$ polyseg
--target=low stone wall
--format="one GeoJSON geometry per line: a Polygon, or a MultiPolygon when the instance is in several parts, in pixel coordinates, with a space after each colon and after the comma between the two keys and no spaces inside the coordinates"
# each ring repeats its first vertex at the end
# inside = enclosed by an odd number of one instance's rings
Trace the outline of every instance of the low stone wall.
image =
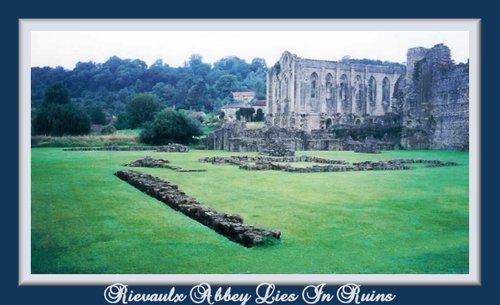
{"type": "Polygon", "coordinates": [[[329,159],[311,156],[286,157],[274,157],[258,156],[254,157],[248,156],[241,156],[219,157],[206,157],[198,160],[201,162],[216,164],[241,165],[242,163],[255,162],[275,162],[279,163],[290,162],[310,162],[331,164],[335,164],[344,165],[349,163],[342,160],[329,159]]]}
{"type": "Polygon", "coordinates": [[[393,170],[408,170],[413,168],[410,164],[421,163],[428,167],[456,166],[458,163],[451,161],[412,159],[401,159],[381,161],[366,161],[354,163],[351,165],[347,162],[343,160],[335,160],[309,156],[293,157],[266,157],[234,156],[229,157],[208,157],[198,160],[201,162],[208,162],[217,165],[221,165],[225,164],[238,166],[241,170],[273,170],[297,173],[337,172],[356,171],[393,170]],[[293,167],[288,163],[299,162],[323,163],[328,165],[315,165],[308,167],[293,167]]]}
{"type": "Polygon", "coordinates": [[[145,151],[168,152],[189,152],[189,147],[184,145],[173,143],[175,144],[171,144],[159,146],[143,146],[139,145],[127,146],[110,146],[88,147],[82,147],[64,148],[63,151],[145,151]]]}
{"type": "Polygon", "coordinates": [[[408,164],[425,164],[426,167],[435,167],[452,166],[456,166],[460,165],[460,164],[453,161],[446,161],[434,160],[414,159],[397,159],[392,161],[408,164]]]}
{"type": "Polygon", "coordinates": [[[380,161],[376,162],[368,161],[360,163],[355,163],[352,165],[328,165],[322,166],[318,165],[314,165],[310,167],[293,167],[288,164],[278,164],[270,162],[264,163],[256,163],[255,165],[249,164],[240,165],[239,168],[246,170],[279,170],[287,172],[302,173],[334,172],[358,171],[379,170],[407,170],[412,168],[411,166],[396,162],[388,161],[380,161]]]}
{"type": "Polygon", "coordinates": [[[152,151],[156,150],[157,147],[153,146],[142,146],[136,145],[138,146],[110,146],[88,147],[81,147],[65,148],[62,150],[67,151],[152,151]]]}
{"type": "MultiPolygon", "coordinates": [[[[225,124],[219,129],[209,134],[204,141],[205,147],[210,150],[224,150],[238,152],[260,152],[275,156],[281,156],[294,155],[294,151],[321,150],[354,150],[361,145],[369,142],[376,150],[392,150],[400,148],[401,130],[400,122],[390,115],[385,115],[387,122],[370,122],[361,126],[355,125],[337,125],[333,128],[308,131],[292,128],[283,128],[272,126],[256,130],[246,129],[245,124],[240,122],[225,124]]],[[[374,120],[373,117],[366,121],[374,120]]]]}
{"type": "Polygon", "coordinates": [[[377,149],[373,146],[372,145],[368,145],[364,144],[365,145],[360,145],[354,149],[354,152],[359,153],[366,153],[377,154],[381,153],[381,151],[377,149]]]}
{"type": "Polygon", "coordinates": [[[243,220],[239,215],[235,215],[220,213],[202,204],[195,199],[188,196],[183,192],[179,190],[177,186],[153,176],[132,171],[119,171],[114,175],[125,181],[142,191],[166,204],[175,210],[179,211],[189,217],[214,230],[218,233],[226,237],[230,240],[238,243],[246,247],[251,247],[267,243],[268,241],[279,240],[281,236],[280,232],[267,230],[249,225],[243,224],[243,220]]]}
{"type": "Polygon", "coordinates": [[[160,159],[154,159],[150,156],[146,156],[145,158],[134,161],[128,164],[125,164],[125,166],[132,167],[136,167],[159,168],[165,168],[174,170],[178,172],[206,172],[206,170],[204,169],[184,169],[180,167],[172,165],[170,165],[168,160],[160,159]]]}
{"type": "Polygon", "coordinates": [[[173,143],[171,144],[165,145],[157,147],[156,151],[159,152],[187,152],[189,151],[189,147],[181,144],[173,143]]]}
{"type": "Polygon", "coordinates": [[[354,170],[358,171],[377,170],[407,170],[412,169],[412,167],[403,162],[399,162],[398,160],[390,160],[386,161],[362,161],[364,162],[353,163],[354,169],[354,170]]]}

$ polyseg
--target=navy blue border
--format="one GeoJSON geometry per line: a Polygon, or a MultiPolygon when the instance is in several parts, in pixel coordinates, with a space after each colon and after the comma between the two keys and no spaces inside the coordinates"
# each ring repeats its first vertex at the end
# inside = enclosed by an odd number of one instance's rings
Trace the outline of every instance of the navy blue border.
{"type": "MultiPolygon", "coordinates": [[[[482,285],[473,287],[455,286],[444,286],[364,287],[369,291],[373,289],[380,292],[395,293],[398,297],[390,304],[490,304],[494,297],[494,290],[497,285],[498,260],[499,254],[496,244],[498,229],[499,203],[493,190],[498,171],[498,164],[493,157],[496,152],[497,130],[496,120],[500,100],[494,86],[498,79],[495,75],[499,69],[498,65],[500,53],[497,45],[500,14],[497,8],[490,4],[482,4],[477,1],[472,2],[419,0],[415,1],[341,1],[300,1],[298,5],[289,0],[284,2],[255,0],[249,1],[150,1],[107,1],[88,0],[84,1],[47,0],[43,1],[18,1],[3,5],[0,14],[2,67],[0,92],[2,144],[0,165],[3,170],[2,188],[1,239],[0,302],[16,304],[107,304],[103,297],[104,287],[18,287],[18,78],[18,18],[25,18],[397,18],[482,18],[481,49],[481,86],[482,94],[481,117],[481,164],[481,191],[482,195],[481,210],[481,261],[482,285]]],[[[137,291],[163,292],[166,287],[133,287],[137,291]]],[[[303,287],[279,287],[283,291],[299,292],[303,287]]],[[[239,291],[253,293],[255,287],[237,287],[239,291]]],[[[340,304],[336,300],[331,304],[340,304]]]]}

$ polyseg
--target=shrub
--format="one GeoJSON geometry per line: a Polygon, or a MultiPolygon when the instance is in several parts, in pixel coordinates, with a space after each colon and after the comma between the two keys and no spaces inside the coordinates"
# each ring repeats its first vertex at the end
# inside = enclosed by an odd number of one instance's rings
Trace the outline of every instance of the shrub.
{"type": "Polygon", "coordinates": [[[202,135],[201,123],[185,113],[168,108],[156,114],[154,121],[150,123],[146,123],[143,130],[140,135],[140,141],[147,144],[167,144],[172,142],[184,144],[187,144],[193,141],[193,137],[202,135]]]}
{"type": "Polygon", "coordinates": [[[38,110],[34,113],[34,117],[32,122],[33,134],[58,136],[67,135],[80,135],[89,133],[91,122],[90,118],[84,110],[70,102],[69,93],[67,89],[61,84],[56,84],[49,87],[45,93],[44,101],[38,110]]]}
{"type": "Polygon", "coordinates": [[[86,112],[81,109],[81,108],[71,104],[44,104],[35,114],[32,124],[34,134],[59,136],[66,135],[80,135],[89,133],[91,124],[90,119],[86,112]]]}

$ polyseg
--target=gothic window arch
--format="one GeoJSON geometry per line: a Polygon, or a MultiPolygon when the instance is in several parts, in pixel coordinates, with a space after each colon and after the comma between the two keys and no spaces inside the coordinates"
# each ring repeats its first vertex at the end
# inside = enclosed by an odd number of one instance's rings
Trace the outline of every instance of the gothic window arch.
{"type": "Polygon", "coordinates": [[[318,76],[315,72],[311,74],[310,81],[310,88],[311,88],[310,92],[310,96],[311,98],[315,98],[317,97],[318,89],[317,90],[318,84],[318,76]]]}
{"type": "Polygon", "coordinates": [[[328,118],[326,121],[326,129],[330,128],[333,124],[333,122],[331,118],[328,118]]]}

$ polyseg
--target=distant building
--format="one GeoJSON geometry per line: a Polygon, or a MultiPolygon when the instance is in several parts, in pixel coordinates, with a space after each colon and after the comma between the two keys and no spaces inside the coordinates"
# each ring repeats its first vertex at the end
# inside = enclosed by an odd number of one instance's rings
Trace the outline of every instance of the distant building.
{"type": "Polygon", "coordinates": [[[255,92],[251,91],[245,91],[243,92],[233,92],[231,93],[234,100],[241,103],[246,104],[248,105],[256,99],[256,95],[255,92]]]}
{"type": "Polygon", "coordinates": [[[227,121],[233,121],[237,120],[236,113],[238,110],[243,109],[249,109],[253,108],[252,106],[241,103],[237,103],[239,104],[232,104],[226,105],[221,108],[221,110],[224,114],[224,119],[227,121]]]}

